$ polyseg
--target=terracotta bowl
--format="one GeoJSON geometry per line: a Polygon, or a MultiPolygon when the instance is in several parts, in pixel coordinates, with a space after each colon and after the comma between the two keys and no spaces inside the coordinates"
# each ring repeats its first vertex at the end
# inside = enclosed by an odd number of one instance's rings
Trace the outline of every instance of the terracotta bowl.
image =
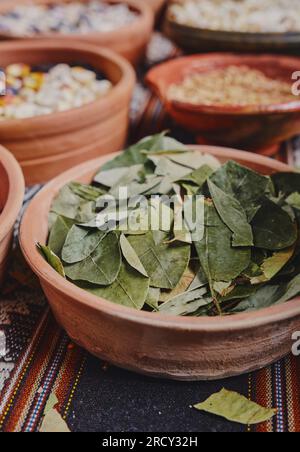
{"type": "Polygon", "coordinates": [[[207,54],[179,58],[160,65],[151,70],[146,77],[148,83],[161,100],[171,117],[180,125],[204,139],[204,143],[244,148],[248,150],[256,150],[277,144],[284,140],[292,137],[300,132],[300,97],[295,97],[295,102],[266,106],[217,106],[196,105],[170,100],[167,95],[169,87],[175,83],[181,83],[186,76],[195,73],[203,73],[233,65],[237,66],[244,65],[260,70],[267,76],[288,82],[292,86],[292,73],[298,70],[300,66],[300,58],[269,55],[258,56],[254,55],[224,54],[207,54]]]}
{"type": "Polygon", "coordinates": [[[53,42],[46,41],[38,42],[13,42],[0,44],[1,66],[4,67],[10,63],[21,62],[32,65],[66,63],[72,63],[89,64],[114,83],[114,87],[108,94],[94,102],[79,108],[63,112],[21,120],[6,120],[0,122],[0,143],[7,147],[15,156],[20,163],[23,170],[27,184],[33,184],[47,181],[63,171],[75,165],[92,158],[121,149],[126,141],[129,122],[129,110],[131,98],[135,82],[135,74],[129,63],[112,51],[99,48],[90,44],[74,43],[66,43],[62,40],[53,42]]]}
{"type": "MultiPolygon", "coordinates": [[[[166,0],[146,0],[150,7],[152,8],[155,13],[155,14],[159,14],[163,7],[166,3],[166,0]]],[[[140,0],[141,3],[145,2],[145,0],[140,0]]]]}
{"type": "Polygon", "coordinates": [[[25,188],[24,179],[20,166],[13,156],[4,148],[0,145],[0,287],[3,281],[8,255],[10,249],[13,232],[13,228],[22,206],[25,188]]]}
{"type": "MultiPolygon", "coordinates": [[[[111,303],[87,293],[58,275],[44,260],[36,249],[36,242],[46,243],[48,232],[48,213],[53,199],[65,184],[74,180],[84,183],[90,183],[97,169],[115,155],[110,155],[86,163],[70,170],[49,183],[34,199],[29,206],[23,218],[20,235],[20,241],[24,256],[32,269],[38,277],[56,318],[73,340],[93,354],[118,366],[153,376],[184,380],[217,379],[245,373],[265,366],[288,354],[291,349],[291,334],[300,329],[300,299],[256,312],[221,318],[208,318],[176,317],[138,311],[111,303]]],[[[205,146],[194,147],[217,157],[223,162],[233,159],[266,175],[278,171],[292,171],[288,166],[265,157],[239,151],[205,146]]]]}
{"type": "MultiPolygon", "coordinates": [[[[147,45],[151,37],[154,24],[154,15],[152,9],[148,6],[147,1],[129,0],[105,0],[110,3],[127,3],[132,10],[138,13],[137,19],[131,24],[125,26],[114,31],[102,33],[97,32],[85,34],[68,34],[64,35],[57,33],[42,34],[29,36],[30,38],[39,41],[42,39],[52,39],[62,38],[66,44],[71,44],[78,41],[95,44],[117,52],[135,65],[144,57],[147,45]]],[[[17,5],[22,4],[22,5],[35,3],[40,4],[70,3],[70,0],[15,0],[12,3],[10,0],[0,1],[0,15],[11,10],[17,5]]],[[[4,40],[9,39],[27,40],[28,39],[8,34],[0,34],[0,39],[4,40]]],[[[83,2],[87,2],[90,0],[79,0],[83,2]]]]}
{"type": "Polygon", "coordinates": [[[300,33],[257,33],[233,32],[204,29],[180,24],[175,21],[170,14],[166,17],[165,28],[165,32],[176,44],[187,52],[196,53],[216,51],[237,52],[244,52],[264,53],[268,52],[275,53],[283,53],[300,54],[300,33]]]}

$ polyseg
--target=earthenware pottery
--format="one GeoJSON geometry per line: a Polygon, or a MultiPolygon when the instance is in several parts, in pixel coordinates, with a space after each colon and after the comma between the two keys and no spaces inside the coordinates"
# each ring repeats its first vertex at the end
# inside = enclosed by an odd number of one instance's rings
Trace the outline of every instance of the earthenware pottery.
{"type": "MultiPolygon", "coordinates": [[[[87,162],[61,175],[47,185],[32,201],[23,218],[20,235],[20,242],[25,258],[38,277],[56,318],[74,341],[96,356],[123,368],[158,377],[183,380],[197,380],[218,379],[246,373],[263,367],[281,358],[290,352],[292,343],[292,333],[300,329],[300,298],[281,305],[275,306],[255,312],[224,317],[176,317],[130,309],[104,300],[92,295],[72,284],[62,277],[45,261],[36,248],[37,243],[45,244],[48,236],[48,213],[53,200],[64,185],[71,181],[90,183],[98,168],[116,155],[109,155],[98,159],[87,162]]],[[[279,171],[291,171],[292,169],[286,165],[262,156],[230,149],[195,145],[195,149],[212,154],[224,162],[234,160],[266,175],[279,171]]]]}
{"type": "Polygon", "coordinates": [[[93,102],[72,110],[20,120],[16,119],[0,121],[0,143],[9,149],[21,164],[27,185],[45,182],[74,165],[95,157],[121,149],[126,141],[129,122],[129,107],[135,83],[135,76],[134,71],[129,63],[115,52],[86,43],[76,43],[66,42],[62,39],[53,41],[8,42],[0,44],[1,64],[4,68],[11,63],[20,62],[35,66],[43,64],[78,63],[89,65],[101,73],[115,85],[109,93],[93,102]]]}
{"type": "Polygon", "coordinates": [[[0,287],[3,282],[9,252],[11,245],[14,225],[16,221],[23,202],[25,188],[24,179],[20,166],[13,156],[4,148],[0,145],[0,287]]]}
{"type": "Polygon", "coordinates": [[[264,106],[260,105],[252,106],[193,105],[188,103],[171,100],[168,96],[169,87],[173,84],[179,84],[188,76],[195,73],[202,73],[231,66],[245,65],[263,72],[268,77],[285,81],[293,85],[292,75],[300,66],[300,58],[272,55],[260,55],[216,54],[194,55],[173,60],[153,68],[147,75],[147,82],[158,96],[169,114],[176,122],[199,137],[198,141],[216,145],[231,146],[253,151],[272,146],[292,137],[300,132],[300,97],[295,97],[295,101],[282,104],[264,106]]]}
{"type": "MultiPolygon", "coordinates": [[[[130,8],[138,14],[137,19],[132,23],[111,32],[96,32],[84,34],[70,34],[62,35],[57,33],[33,35],[29,38],[40,42],[43,39],[63,39],[66,44],[80,41],[83,43],[91,43],[114,51],[118,53],[135,65],[144,57],[146,48],[152,33],[154,22],[154,14],[152,8],[149,6],[147,1],[129,0],[106,0],[110,3],[127,3],[130,8]]],[[[12,3],[10,0],[0,1],[0,14],[6,13],[16,7],[16,5],[33,4],[31,3],[43,4],[68,3],[70,0],[16,0],[12,3]]],[[[8,34],[0,34],[0,40],[13,39],[18,39],[27,40],[28,38],[22,38],[8,34]]],[[[90,0],[80,0],[87,3],[90,0]]]]}

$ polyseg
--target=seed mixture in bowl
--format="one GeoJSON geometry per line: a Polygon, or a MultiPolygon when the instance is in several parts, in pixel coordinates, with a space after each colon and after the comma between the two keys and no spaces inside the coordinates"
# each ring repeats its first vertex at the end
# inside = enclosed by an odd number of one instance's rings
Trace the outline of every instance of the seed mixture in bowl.
{"type": "Polygon", "coordinates": [[[269,78],[261,71],[245,66],[228,66],[228,67],[198,74],[192,74],[186,77],[181,84],[172,84],[168,91],[168,98],[172,100],[199,105],[237,105],[241,106],[252,105],[270,105],[296,101],[297,100],[291,91],[291,84],[282,81],[269,78]]]}
{"type": "Polygon", "coordinates": [[[0,15],[0,33],[22,36],[30,36],[38,34],[56,33],[67,34],[84,34],[96,32],[109,32],[132,23],[137,18],[137,14],[129,8],[127,4],[123,3],[117,4],[110,4],[100,0],[93,0],[89,2],[77,2],[43,5],[17,5],[10,11],[4,14],[0,15]]]}
{"type": "Polygon", "coordinates": [[[63,187],[51,205],[49,220],[49,237],[46,245],[37,245],[43,256],[61,276],[86,291],[111,302],[136,309],[185,316],[206,316],[227,315],[255,310],[288,301],[300,293],[300,255],[299,240],[300,218],[300,175],[296,173],[276,173],[271,177],[260,174],[233,161],[229,161],[223,165],[213,156],[192,150],[162,133],[144,139],[105,164],[94,177],[89,186],[73,181],[63,187]]]}
{"type": "Polygon", "coordinates": [[[297,0],[224,0],[176,0],[170,7],[169,12],[170,17],[180,24],[204,29],[236,32],[265,33],[275,33],[300,32],[300,2],[297,0]]]}
{"type": "Polygon", "coordinates": [[[0,98],[0,120],[29,118],[77,108],[94,101],[106,94],[111,90],[112,86],[111,81],[98,79],[96,72],[80,66],[70,66],[66,64],[58,64],[46,71],[34,69],[25,64],[12,64],[7,67],[5,71],[6,75],[6,95],[0,98]]]}

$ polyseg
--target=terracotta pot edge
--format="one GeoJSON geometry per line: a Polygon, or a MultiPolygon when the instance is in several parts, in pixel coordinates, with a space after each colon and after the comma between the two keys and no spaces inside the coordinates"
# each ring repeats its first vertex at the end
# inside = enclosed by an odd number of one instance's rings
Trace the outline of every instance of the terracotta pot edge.
{"type": "Polygon", "coordinates": [[[4,239],[11,230],[21,209],[23,202],[25,191],[25,183],[23,173],[19,164],[15,158],[7,149],[0,145],[0,160],[8,176],[9,184],[9,191],[7,200],[3,210],[0,215],[0,242],[4,239]]]}

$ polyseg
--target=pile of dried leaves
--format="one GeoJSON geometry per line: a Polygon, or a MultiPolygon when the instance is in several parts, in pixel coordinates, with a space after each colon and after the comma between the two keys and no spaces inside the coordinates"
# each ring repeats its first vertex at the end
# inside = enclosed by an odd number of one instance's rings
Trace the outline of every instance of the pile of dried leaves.
{"type": "MultiPolygon", "coordinates": [[[[169,314],[189,316],[226,315],[259,309],[290,300],[300,293],[300,250],[299,241],[300,203],[300,173],[278,173],[268,178],[230,160],[222,166],[214,157],[190,150],[173,139],[160,134],[142,140],[102,167],[90,186],[73,182],[64,187],[52,204],[50,216],[50,232],[48,246],[39,246],[48,262],[64,277],[93,294],[124,306],[169,314]],[[202,195],[203,214],[196,228],[185,221],[182,230],[174,229],[175,219],[182,215],[186,195],[202,195]],[[158,230],[150,229],[123,228],[129,217],[140,225],[145,223],[145,206],[136,204],[123,209],[124,199],[120,197],[119,187],[127,187],[126,200],[143,195],[147,200],[148,206],[159,225],[158,230]],[[117,198],[118,214],[116,227],[105,230],[112,208],[106,202],[111,197],[117,198]],[[171,206],[160,199],[157,204],[153,195],[176,195],[178,202],[171,206]],[[164,227],[164,216],[172,217],[171,225],[164,227]],[[205,231],[197,240],[197,228],[205,231]]],[[[197,198],[193,197],[192,211],[197,211],[197,198]]]]}

